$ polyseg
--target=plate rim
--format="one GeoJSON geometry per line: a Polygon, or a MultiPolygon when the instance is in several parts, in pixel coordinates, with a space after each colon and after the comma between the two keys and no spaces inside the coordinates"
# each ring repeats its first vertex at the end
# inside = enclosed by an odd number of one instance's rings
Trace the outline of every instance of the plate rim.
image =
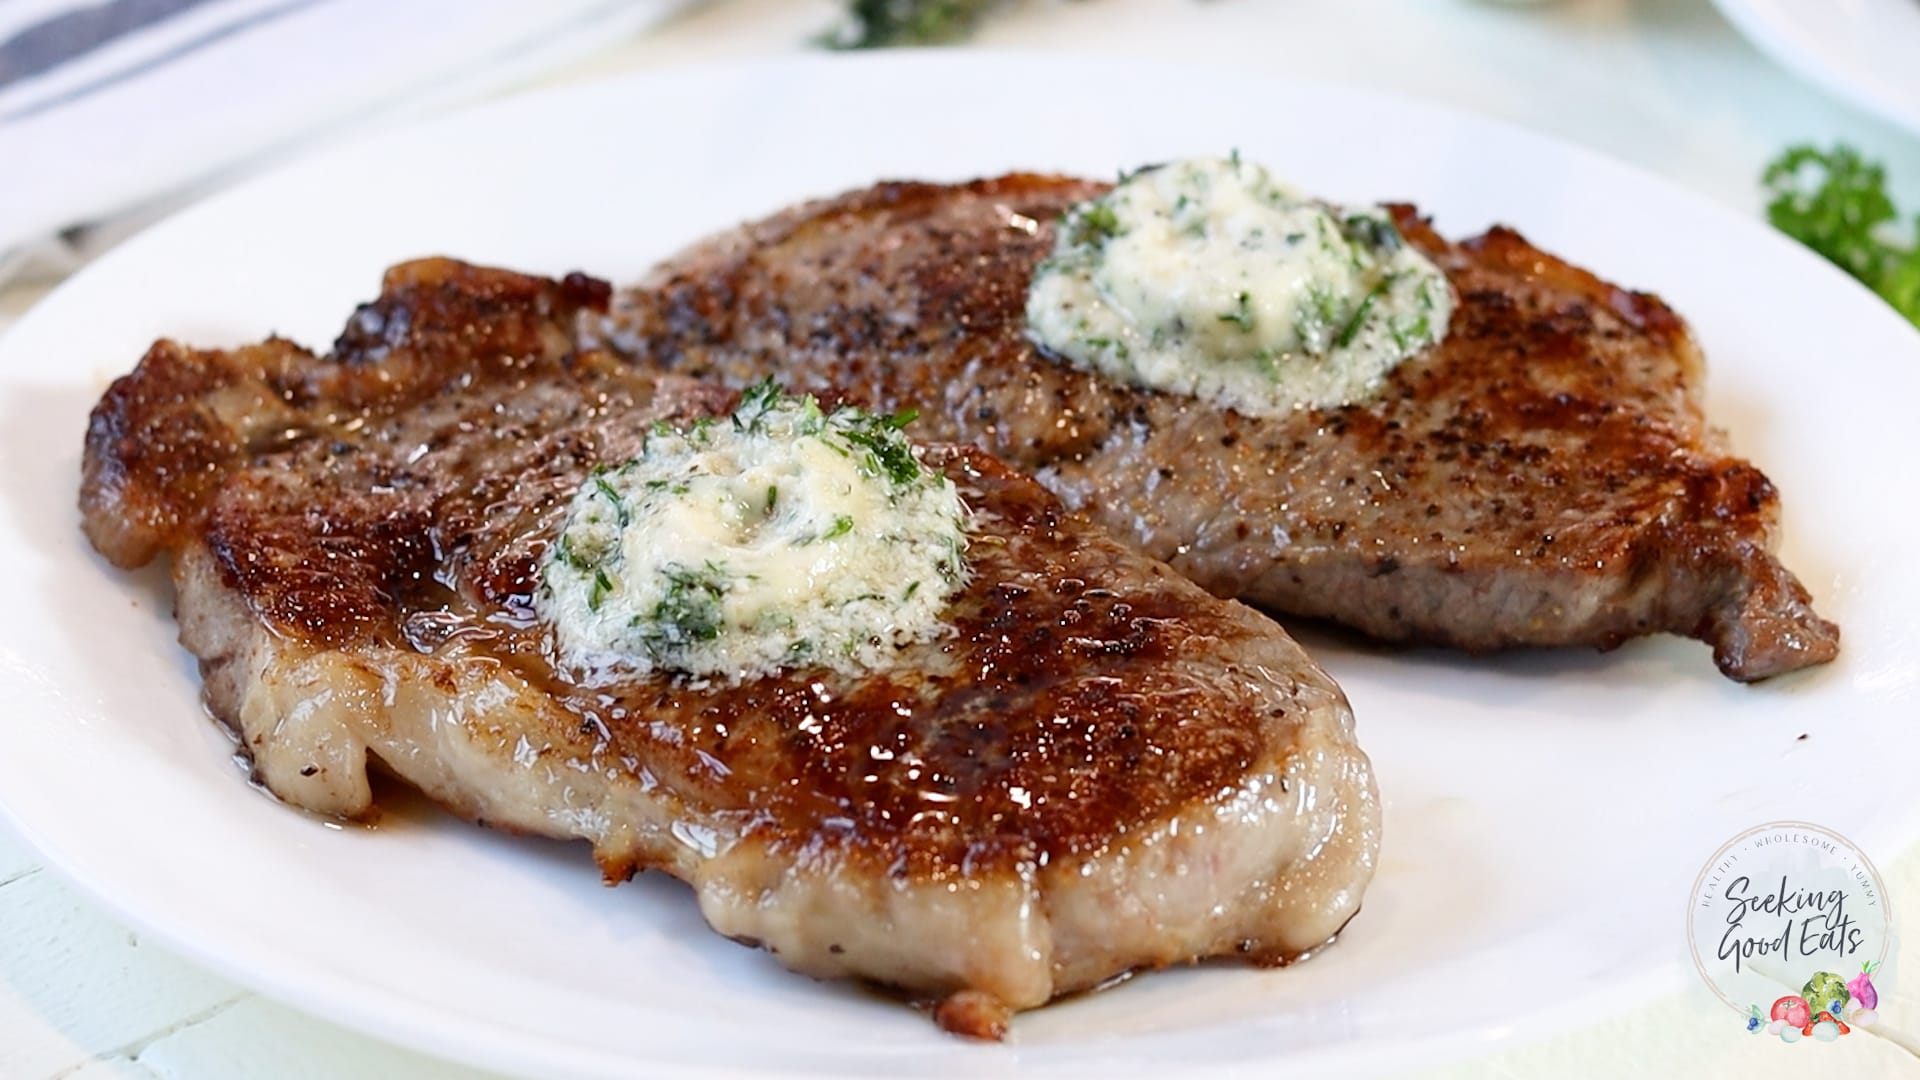
{"type": "MultiPolygon", "coordinates": [[[[1765,243],[1802,273],[1825,274],[1903,328],[1906,324],[1872,292],[1825,260],[1744,213],[1650,170],[1556,135],[1504,119],[1360,84],[1226,71],[1189,63],[1141,63],[1096,56],[1061,57],[1036,49],[984,49],[929,57],[879,53],[848,57],[796,56],[682,65],[652,71],[630,72],[498,97],[440,114],[332,140],[201,197],[133,234],[36,301],[0,339],[0,352],[100,267],[132,257],[170,231],[196,228],[200,220],[288,175],[388,140],[410,137],[493,110],[549,107],[568,98],[655,96],[660,88],[703,75],[860,66],[882,70],[912,68],[918,76],[935,66],[958,72],[1043,63],[1101,70],[1151,71],[1258,84],[1291,94],[1331,93],[1397,111],[1437,116],[1553,149],[1584,169],[1600,168],[1630,175],[1683,202],[1691,212],[1717,217],[1765,243]]],[[[600,1076],[599,1056],[571,1058],[565,1066],[547,1054],[527,1055],[525,1042],[489,1032],[483,1044],[469,1015],[380,987],[342,985],[329,975],[325,993],[312,990],[313,971],[299,979],[281,978],[269,964],[250,962],[174,930],[97,882],[74,853],[53,842],[19,813],[7,791],[0,788],[0,814],[49,866],[114,917],[206,969],[316,1019],[342,1024],[425,1054],[478,1066],[544,1072],[560,1067],[600,1076]],[[408,1017],[434,1016],[433,1024],[405,1023],[377,1005],[405,1005],[408,1017]]],[[[1568,996],[1555,1005],[1529,1012],[1524,1036],[1510,1025],[1488,1026],[1401,1041],[1389,1047],[1335,1046],[1299,1051],[1284,1060],[1311,1072],[1335,1064],[1377,1069],[1497,1049],[1594,1022],[1590,1004],[1630,986],[1674,988],[1682,965],[1675,958],[1568,996]]],[[[1920,835],[1920,803],[1869,839],[1896,837],[1904,847],[1920,835]]],[[[704,1075],[767,1075],[677,1058],[655,1064],[704,1075]]],[[[13,381],[0,369],[0,387],[13,381]]]]}

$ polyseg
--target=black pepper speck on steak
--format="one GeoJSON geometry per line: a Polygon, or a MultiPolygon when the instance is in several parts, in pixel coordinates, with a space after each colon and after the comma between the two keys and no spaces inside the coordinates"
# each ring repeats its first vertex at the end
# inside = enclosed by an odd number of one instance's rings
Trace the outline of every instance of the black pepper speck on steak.
{"type": "Polygon", "coordinates": [[[971,441],[1024,470],[1122,539],[1216,592],[1287,614],[1331,619],[1383,640],[1439,643],[1477,652],[1518,646],[1613,645],[1663,631],[1706,640],[1725,675],[1750,681],[1825,662],[1837,655],[1839,628],[1815,614],[1805,588],[1773,556],[1779,497],[1763,473],[1729,453],[1700,410],[1703,359],[1685,323],[1656,297],[1615,287],[1532,246],[1504,227],[1459,244],[1444,241],[1408,206],[1393,208],[1404,234],[1447,271],[1459,300],[1447,340],[1396,369],[1373,401],[1270,419],[1249,417],[1181,396],[1130,388],[1053,361],[1025,339],[1024,298],[1033,267],[1052,250],[1054,223],[1071,204],[1107,190],[1103,183],[1017,174],[955,186],[895,182],[810,204],[696,245],[620,296],[604,330],[611,345],[649,366],[741,384],[771,373],[798,387],[833,387],[876,408],[921,407],[927,437],[971,441]]]}
{"type": "Polygon", "coordinates": [[[1038,485],[970,446],[928,450],[977,513],[969,582],[949,607],[952,637],[910,648],[897,670],[858,678],[804,669],[728,686],[634,676],[583,683],[551,664],[552,641],[532,609],[540,559],[590,467],[633,457],[653,420],[724,412],[733,393],[574,348],[576,317],[605,306],[608,286],[576,275],[561,283],[433,259],[397,267],[327,356],[278,340],[225,352],[161,342],[97,404],[87,436],[81,503],[87,536],[120,567],[171,556],[183,644],[200,658],[210,710],[236,731],[261,783],[291,804],[350,818],[371,809],[370,758],[460,815],[517,831],[588,841],[610,881],[652,868],[686,879],[715,930],[769,948],[802,973],[875,979],[942,1002],[935,1016],[954,1030],[996,1037],[1008,1014],[1132,971],[1227,954],[1284,963],[1328,941],[1356,911],[1375,864],[1379,815],[1372,777],[1340,689],[1272,622],[1107,539],[1038,485]]]}

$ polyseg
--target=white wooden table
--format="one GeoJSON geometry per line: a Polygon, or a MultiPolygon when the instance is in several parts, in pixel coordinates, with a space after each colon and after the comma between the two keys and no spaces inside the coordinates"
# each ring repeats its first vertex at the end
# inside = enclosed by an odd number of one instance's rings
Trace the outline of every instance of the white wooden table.
{"type": "MultiPolygon", "coordinates": [[[[1449,103],[1578,140],[1750,213],[1760,207],[1756,178],[1765,161],[1790,142],[1847,140],[1888,163],[1908,211],[1920,210],[1920,138],[1878,122],[1795,81],[1739,39],[1705,0],[1570,0],[1536,6],[1469,0],[1034,0],[991,26],[980,45],[1096,52],[1234,66],[1277,74],[1360,83],[1449,103]]],[[[0,824],[0,1080],[300,1077],[394,1077],[402,1080],[479,1075],[374,1041],[275,1004],[180,960],[122,927],[38,864],[36,857],[0,824]]],[[[1881,1034],[1822,1047],[1817,1057],[1724,1027],[1674,1022],[1678,1001],[1628,1002],[1590,1027],[1544,1039],[1520,1026],[1479,1061],[1453,1065],[1429,1077],[1604,1077],[1648,1075],[1784,1078],[1920,1074],[1920,974],[1912,974],[1883,997],[1881,1034]]],[[[778,55],[798,50],[835,12],[828,0],[732,0],[703,6],[660,30],[544,81],[556,83],[686,62],[778,55]]],[[[1879,853],[1899,928],[1920,926],[1920,849],[1879,853]]],[[[37,283],[0,292],[0,330],[25,311],[48,287],[37,283]]],[[[1920,935],[1910,931],[1895,970],[1920,973],[1920,935]]],[[[1675,957],[1682,956],[1676,897],[1675,957]]],[[[75,792],[76,798],[111,798],[111,793],[75,792]]]]}

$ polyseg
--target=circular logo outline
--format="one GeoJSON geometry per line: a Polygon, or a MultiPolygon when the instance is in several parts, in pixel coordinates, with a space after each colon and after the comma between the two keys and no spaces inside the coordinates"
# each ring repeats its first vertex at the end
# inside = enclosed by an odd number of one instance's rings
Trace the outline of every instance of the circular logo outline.
{"type": "Polygon", "coordinates": [[[1716,848],[1695,879],[1689,895],[1685,926],[1689,952],[1701,981],[1725,1004],[1739,1014],[1746,1014],[1747,1008],[1734,1000],[1710,975],[1701,957],[1699,940],[1694,932],[1694,910],[1709,876],[1726,857],[1744,842],[1756,836],[1778,829],[1799,829],[1819,835],[1854,857],[1869,877],[1887,915],[1878,956],[1872,959],[1883,965],[1892,948],[1893,938],[1891,909],[1884,880],[1877,867],[1862,848],[1835,830],[1809,822],[1797,820],[1775,820],[1743,830],[1716,848]]]}

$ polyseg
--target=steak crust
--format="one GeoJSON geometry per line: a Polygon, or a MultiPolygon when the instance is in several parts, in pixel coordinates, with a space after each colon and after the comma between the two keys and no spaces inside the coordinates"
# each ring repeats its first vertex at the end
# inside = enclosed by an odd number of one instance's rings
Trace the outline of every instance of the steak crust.
{"type": "Polygon", "coordinates": [[[509,830],[586,840],[610,882],[653,868],[687,880],[712,926],[811,975],[871,978],[942,1003],[935,1016],[958,1031],[997,1036],[1008,1014],[1128,972],[1225,954],[1283,963],[1326,943],[1356,911],[1378,849],[1378,798],[1342,692],[1276,625],[1107,539],[1038,485],[972,447],[932,447],[926,461],[953,479],[977,516],[969,582],[950,606],[951,638],[912,647],[897,670],[855,678],[818,669],[721,686],[665,677],[583,678],[554,666],[550,633],[532,611],[540,560],[589,468],[633,456],[654,420],[724,411],[733,393],[575,348],[571,330],[582,313],[605,308],[608,287],[578,275],[559,282],[435,260],[398,266],[325,357],[278,339],[225,353],[161,342],[97,404],[87,436],[81,504],[87,536],[122,568],[170,555],[183,644],[200,658],[209,709],[236,732],[260,782],[288,803],[350,818],[372,810],[374,761],[458,814],[509,830]]]}
{"type": "Polygon", "coordinates": [[[1707,641],[1726,676],[1752,681],[1833,659],[1839,628],[1814,613],[1808,591],[1772,555],[1780,509],[1776,489],[1758,469],[1730,454],[1702,414],[1703,358],[1686,324],[1655,296],[1621,289],[1541,251],[1505,227],[1457,244],[1444,241],[1408,205],[1391,208],[1404,234],[1445,269],[1459,298],[1448,339],[1397,368],[1374,400],[1275,418],[1250,417],[1177,395],[1130,388],[1055,361],[1025,339],[1024,301],[1032,269],[1052,249],[1054,223],[1071,204],[1106,191],[1104,183],[1016,174],[957,186],[895,182],[802,206],[695,246],[619,297],[602,333],[616,349],[653,367],[741,384],[771,373],[799,387],[834,387],[875,408],[920,407],[931,437],[973,442],[1022,469],[1143,553],[1166,561],[1213,592],[1288,614],[1334,620],[1381,640],[1436,643],[1476,652],[1520,646],[1615,645],[1635,636],[1668,631],[1707,641]]]}

